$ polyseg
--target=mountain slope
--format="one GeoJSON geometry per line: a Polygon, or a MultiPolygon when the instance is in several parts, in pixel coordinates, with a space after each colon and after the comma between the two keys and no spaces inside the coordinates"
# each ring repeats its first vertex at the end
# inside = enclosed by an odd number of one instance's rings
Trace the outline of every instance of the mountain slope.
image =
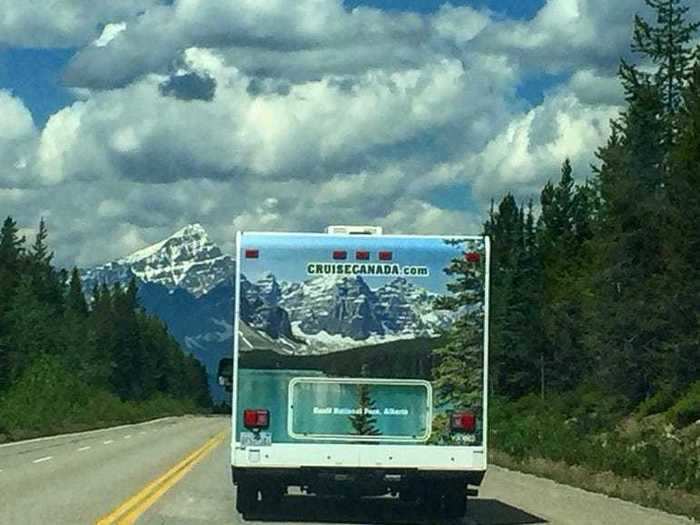
{"type": "Polygon", "coordinates": [[[210,241],[206,232],[200,224],[192,224],[183,228],[164,240],[135,252],[128,256],[91,269],[84,270],[82,276],[86,289],[91,290],[95,283],[105,282],[109,284],[127,281],[132,274],[144,282],[161,284],[169,289],[181,288],[197,297],[201,296],[214,288],[220,283],[230,278],[234,270],[234,259],[221,252],[220,248],[210,241]]]}

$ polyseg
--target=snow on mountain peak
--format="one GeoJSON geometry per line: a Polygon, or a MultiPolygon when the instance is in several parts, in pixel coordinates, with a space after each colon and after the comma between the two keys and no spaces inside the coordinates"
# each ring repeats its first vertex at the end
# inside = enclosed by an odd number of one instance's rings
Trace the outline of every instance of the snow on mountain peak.
{"type": "Polygon", "coordinates": [[[165,248],[180,245],[188,245],[195,249],[200,249],[205,246],[211,244],[206,231],[199,223],[193,223],[182,228],[167,238],[154,244],[139,250],[117,261],[120,263],[132,264],[152,257],[165,248]]]}
{"type": "Polygon", "coordinates": [[[210,241],[206,231],[198,222],[183,227],[167,238],[137,251],[126,257],[84,272],[86,279],[97,282],[120,282],[132,274],[143,281],[161,284],[171,289],[182,288],[197,296],[205,294],[233,274],[234,264],[231,257],[222,253],[218,246],[210,241]]]}

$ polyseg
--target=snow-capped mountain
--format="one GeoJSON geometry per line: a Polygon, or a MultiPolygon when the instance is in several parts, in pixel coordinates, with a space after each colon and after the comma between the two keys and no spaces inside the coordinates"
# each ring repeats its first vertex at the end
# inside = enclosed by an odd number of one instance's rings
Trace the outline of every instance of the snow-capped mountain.
{"type": "Polygon", "coordinates": [[[291,324],[293,336],[311,343],[314,347],[347,348],[398,339],[434,336],[453,321],[454,316],[451,312],[435,310],[433,306],[436,295],[411,283],[403,278],[397,278],[373,290],[361,276],[319,276],[301,283],[278,282],[274,275],[268,274],[257,283],[242,280],[242,294],[248,303],[256,303],[280,307],[285,311],[291,324]]]}
{"type": "Polygon", "coordinates": [[[160,284],[170,289],[180,288],[186,290],[196,297],[200,297],[224,281],[230,278],[234,270],[234,261],[232,257],[222,253],[218,246],[212,243],[203,227],[197,223],[184,227],[166,239],[157,243],[137,251],[126,257],[91,269],[84,270],[82,277],[86,289],[90,290],[95,283],[105,282],[109,284],[128,281],[132,274],[143,282],[160,284]]]}
{"type": "MultiPolygon", "coordinates": [[[[271,272],[253,282],[242,275],[240,281],[240,348],[242,352],[271,351],[281,356],[317,355],[398,340],[436,336],[455,319],[455,313],[433,309],[436,294],[402,278],[397,278],[373,289],[361,276],[318,276],[302,282],[282,282],[271,272]]],[[[164,321],[175,338],[207,367],[214,397],[223,399],[223,392],[216,384],[215,376],[219,359],[231,355],[233,343],[234,260],[210,241],[205,230],[197,223],[181,229],[166,239],[113,262],[82,271],[84,287],[88,292],[96,284],[127,283],[133,275],[139,279],[139,297],[144,308],[164,321]]]]}

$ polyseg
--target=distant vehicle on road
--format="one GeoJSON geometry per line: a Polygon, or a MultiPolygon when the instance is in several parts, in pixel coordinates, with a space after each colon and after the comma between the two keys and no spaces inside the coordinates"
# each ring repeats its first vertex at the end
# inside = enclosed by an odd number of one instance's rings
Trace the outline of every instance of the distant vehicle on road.
{"type": "Polygon", "coordinates": [[[330,227],[326,233],[238,233],[237,242],[233,359],[221,360],[218,381],[233,391],[231,457],[233,481],[237,488],[237,509],[244,517],[279,501],[289,487],[299,487],[308,494],[357,497],[393,494],[407,501],[420,501],[434,513],[449,516],[464,515],[469,485],[480,485],[487,466],[488,291],[489,239],[483,236],[425,236],[383,235],[379,227],[330,227]],[[458,342],[448,333],[456,328],[462,331],[458,342]]]}

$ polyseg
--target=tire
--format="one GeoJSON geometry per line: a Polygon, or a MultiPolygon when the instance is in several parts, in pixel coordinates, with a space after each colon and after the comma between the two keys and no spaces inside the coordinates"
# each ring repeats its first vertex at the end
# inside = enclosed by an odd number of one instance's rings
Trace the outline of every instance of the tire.
{"type": "Polygon", "coordinates": [[[239,482],[237,487],[236,502],[236,510],[244,517],[257,509],[258,503],[258,488],[252,484],[239,482]]]}
{"type": "Polygon", "coordinates": [[[266,509],[270,510],[268,506],[279,506],[281,503],[283,498],[286,493],[286,487],[281,484],[275,484],[271,483],[261,488],[262,502],[266,509]]]}
{"type": "Polygon", "coordinates": [[[467,503],[466,486],[461,483],[449,484],[444,495],[444,515],[448,518],[460,518],[464,516],[466,512],[467,503]]]}
{"type": "Polygon", "coordinates": [[[432,490],[426,491],[421,499],[424,512],[425,512],[426,516],[432,519],[442,517],[443,515],[443,493],[436,487],[432,490]]]}
{"type": "Polygon", "coordinates": [[[415,486],[409,486],[399,491],[399,500],[403,503],[413,503],[419,498],[419,494],[415,486]]]}

